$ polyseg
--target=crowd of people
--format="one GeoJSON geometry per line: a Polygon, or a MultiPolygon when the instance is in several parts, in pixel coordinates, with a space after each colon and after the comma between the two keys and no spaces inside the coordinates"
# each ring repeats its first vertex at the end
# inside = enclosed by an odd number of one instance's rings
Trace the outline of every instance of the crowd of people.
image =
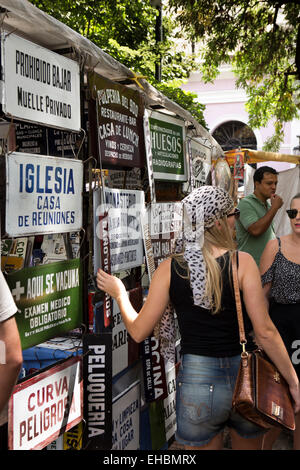
{"type": "MultiPolygon", "coordinates": [[[[232,450],[248,450],[271,449],[280,431],[276,428],[266,431],[241,416],[232,406],[232,397],[240,362],[241,350],[232,275],[232,259],[235,252],[238,263],[238,275],[248,352],[256,349],[259,343],[287,381],[294,404],[296,428],[293,434],[294,449],[300,450],[300,323],[298,319],[300,302],[300,192],[292,198],[287,214],[290,220],[291,232],[279,238],[274,234],[273,219],[284,202],[276,193],[278,177],[275,169],[265,166],[259,168],[254,174],[254,193],[240,200],[237,208],[228,193],[217,186],[203,186],[193,191],[183,199],[184,222],[181,240],[182,251],[161,262],[152,278],[147,298],[140,312],[136,312],[131,304],[124,285],[120,279],[99,269],[97,276],[98,288],[106,292],[117,301],[127,330],[135,342],[141,342],[149,336],[163,316],[168,304],[172,303],[176,311],[181,338],[181,360],[177,376],[176,399],[177,431],[176,440],[190,450],[222,450],[225,427],[230,430],[232,450]]],[[[0,276],[0,413],[6,406],[18,376],[22,362],[22,350],[17,326],[14,316],[18,310],[1,271],[0,276]]]]}

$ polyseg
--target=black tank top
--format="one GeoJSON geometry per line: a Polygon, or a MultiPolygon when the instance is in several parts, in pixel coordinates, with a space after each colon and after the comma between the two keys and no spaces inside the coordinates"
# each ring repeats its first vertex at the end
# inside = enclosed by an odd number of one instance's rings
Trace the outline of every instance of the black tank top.
{"type": "MultiPolygon", "coordinates": [[[[172,259],[171,268],[170,298],[176,311],[181,338],[181,354],[192,354],[216,357],[229,357],[237,355],[241,353],[241,346],[239,343],[239,333],[232,278],[231,265],[229,269],[229,252],[216,259],[221,268],[223,285],[221,302],[222,308],[218,313],[214,314],[209,310],[194,305],[192,293],[189,280],[181,276],[187,276],[187,270],[179,265],[176,259],[172,259]]],[[[247,341],[246,350],[251,351],[256,347],[251,336],[249,334],[253,328],[250,320],[246,312],[241,291],[241,297],[246,337],[247,341]]]]}

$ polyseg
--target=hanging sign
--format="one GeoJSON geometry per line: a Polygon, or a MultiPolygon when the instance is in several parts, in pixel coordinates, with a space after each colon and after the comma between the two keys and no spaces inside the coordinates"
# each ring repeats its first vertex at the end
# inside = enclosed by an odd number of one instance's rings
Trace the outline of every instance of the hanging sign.
{"type": "Polygon", "coordinates": [[[144,103],[141,94],[137,91],[123,85],[116,83],[93,73],[90,77],[90,84],[92,94],[96,100],[98,136],[98,150],[100,154],[101,162],[112,166],[127,167],[144,167],[145,161],[145,149],[143,129],[143,123],[144,103]]]}
{"type": "Polygon", "coordinates": [[[112,418],[112,450],[139,450],[140,430],[140,384],[138,382],[133,384],[126,390],[114,399],[112,409],[113,413],[112,418]]]}
{"type": "Polygon", "coordinates": [[[164,359],[160,353],[160,345],[158,340],[153,336],[152,336],[145,339],[142,343],[143,374],[145,394],[145,401],[149,403],[158,400],[164,400],[167,396],[167,391],[165,369],[164,359]]]}
{"type": "Polygon", "coordinates": [[[14,390],[9,402],[8,422],[9,450],[38,450],[44,448],[61,434],[73,427],[82,420],[82,395],[81,362],[80,358],[76,357],[68,360],[47,370],[20,384],[15,386],[14,390]]]}
{"type": "Polygon", "coordinates": [[[159,203],[153,204],[149,207],[148,214],[150,218],[150,227],[152,250],[154,258],[155,267],[156,269],[161,262],[172,254],[175,240],[182,229],[182,204],[179,202],[169,202],[167,203],[159,203]]]}
{"type": "Polygon", "coordinates": [[[54,336],[58,336],[79,326],[82,321],[82,285],[80,259],[72,259],[74,260],[65,261],[43,265],[36,267],[23,269],[14,273],[8,274],[6,278],[19,311],[15,316],[17,323],[23,349],[26,349],[46,341],[54,336]]]}
{"type": "Polygon", "coordinates": [[[107,227],[107,232],[109,240],[111,271],[113,273],[123,271],[143,264],[143,243],[140,219],[140,214],[144,207],[144,191],[124,190],[105,188],[102,199],[101,189],[94,191],[95,230],[94,249],[95,259],[95,275],[100,265],[101,254],[99,251],[99,242],[103,237],[103,228],[107,227]],[[102,218],[104,213],[108,213],[108,217],[102,218]]]}
{"type": "Polygon", "coordinates": [[[74,61],[10,33],[3,34],[1,39],[3,78],[4,84],[2,104],[4,113],[9,114],[24,121],[30,121],[55,127],[79,131],[81,127],[80,118],[80,76],[79,65],[74,61]]]}
{"type": "Polygon", "coordinates": [[[111,332],[99,334],[88,334],[83,336],[83,381],[85,393],[84,396],[84,414],[85,426],[83,438],[83,448],[86,450],[109,450],[112,446],[112,334],[111,332]]]}
{"type": "Polygon", "coordinates": [[[185,122],[183,121],[161,113],[152,112],[149,119],[151,138],[151,145],[153,164],[154,178],[159,180],[180,181],[187,181],[187,174],[185,156],[185,122]]]}
{"type": "Polygon", "coordinates": [[[164,401],[164,414],[165,422],[166,440],[169,441],[175,433],[176,429],[176,375],[175,366],[174,366],[167,371],[166,372],[166,378],[168,395],[164,401]]]}
{"type": "Polygon", "coordinates": [[[17,151],[32,154],[49,155],[54,156],[75,158],[80,139],[79,133],[75,132],[71,132],[59,129],[60,130],[31,123],[19,122],[15,121],[16,147],[17,151]]]}
{"type": "Polygon", "coordinates": [[[242,152],[237,152],[234,156],[234,179],[237,180],[244,180],[244,153],[242,152]]]}
{"type": "Polygon", "coordinates": [[[13,237],[51,233],[60,233],[80,230],[82,226],[82,200],[83,164],[80,160],[51,157],[14,152],[6,156],[6,178],[7,184],[6,207],[6,221],[5,225],[7,234],[13,237]]]}
{"type": "Polygon", "coordinates": [[[190,177],[192,189],[200,188],[202,185],[209,184],[208,181],[211,169],[211,148],[203,143],[201,138],[194,137],[189,139],[189,155],[191,163],[191,173],[190,177]]]}

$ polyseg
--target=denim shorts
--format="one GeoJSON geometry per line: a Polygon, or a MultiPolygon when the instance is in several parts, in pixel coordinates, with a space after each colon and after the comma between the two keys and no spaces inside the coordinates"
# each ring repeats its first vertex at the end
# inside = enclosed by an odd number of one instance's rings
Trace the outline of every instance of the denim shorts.
{"type": "Polygon", "coordinates": [[[182,359],[177,378],[176,397],[177,430],[176,435],[177,442],[183,445],[194,446],[203,446],[209,443],[213,437],[223,431],[226,426],[235,430],[243,438],[255,438],[265,434],[264,430],[244,418],[232,409],[232,397],[240,361],[240,355],[231,357],[219,358],[185,354],[182,359]]]}

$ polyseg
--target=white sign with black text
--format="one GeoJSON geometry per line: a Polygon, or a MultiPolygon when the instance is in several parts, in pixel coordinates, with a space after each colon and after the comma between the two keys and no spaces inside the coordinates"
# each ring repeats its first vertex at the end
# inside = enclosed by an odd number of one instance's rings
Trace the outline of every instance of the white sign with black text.
{"type": "Polygon", "coordinates": [[[7,183],[6,206],[6,231],[9,236],[14,237],[38,234],[53,233],[62,233],[80,230],[82,226],[82,195],[83,173],[83,163],[79,160],[13,152],[6,157],[6,179],[7,183]]]}
{"type": "Polygon", "coordinates": [[[126,390],[113,401],[112,432],[112,450],[139,450],[140,424],[140,385],[138,381],[126,390]]]}
{"type": "Polygon", "coordinates": [[[81,129],[80,110],[80,78],[79,65],[75,61],[53,52],[16,35],[4,33],[1,38],[2,62],[4,87],[2,101],[4,113],[28,121],[44,124],[49,126],[77,131],[81,129]]]}

